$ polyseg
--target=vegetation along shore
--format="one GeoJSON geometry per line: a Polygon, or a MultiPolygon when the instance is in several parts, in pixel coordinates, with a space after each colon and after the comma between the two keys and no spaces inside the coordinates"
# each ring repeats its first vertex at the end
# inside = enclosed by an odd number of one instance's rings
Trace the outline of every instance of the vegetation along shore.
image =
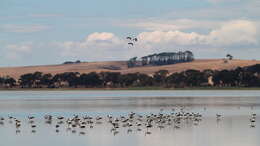
{"type": "Polygon", "coordinates": [[[260,87],[260,64],[256,64],[256,65],[244,67],[239,67],[235,69],[229,70],[210,70],[210,69],[202,71],[190,69],[185,71],[174,73],[170,73],[166,70],[162,70],[158,71],[151,75],[146,74],[142,73],[131,73],[123,74],[119,72],[99,72],[101,73],[94,72],[86,73],[70,72],[66,72],[53,75],[40,72],[29,73],[21,75],[19,79],[15,79],[11,77],[6,76],[4,77],[0,77],[0,87],[3,89],[40,89],[44,88],[49,89],[55,89],[59,88],[66,89],[116,89],[140,90],[145,89],[181,89],[179,88],[188,89],[235,89],[233,88],[245,89],[249,87],[255,87],[252,89],[259,89],[256,87],[260,87]]]}

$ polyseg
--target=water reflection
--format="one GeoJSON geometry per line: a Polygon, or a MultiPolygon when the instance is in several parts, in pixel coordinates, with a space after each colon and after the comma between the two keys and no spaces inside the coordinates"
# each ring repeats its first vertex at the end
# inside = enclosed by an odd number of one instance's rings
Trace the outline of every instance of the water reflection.
{"type": "MultiPolygon", "coordinates": [[[[82,97],[76,99],[62,98],[62,95],[67,96],[66,92],[58,94],[59,98],[52,99],[45,97],[40,99],[36,98],[25,99],[26,95],[33,96],[28,91],[22,98],[16,97],[2,98],[0,99],[0,128],[1,146],[32,146],[44,146],[48,145],[65,146],[69,146],[73,145],[82,146],[94,145],[101,146],[119,146],[123,145],[128,146],[156,146],[160,145],[167,146],[225,146],[229,145],[233,146],[258,146],[260,142],[259,138],[260,134],[259,121],[260,110],[259,106],[260,102],[260,98],[256,97],[162,97],[143,97],[137,98],[125,97],[121,99],[109,97],[109,99],[96,99],[91,96],[91,99],[82,97]]],[[[77,92],[72,92],[77,96],[77,92]]],[[[118,95],[118,92],[113,93],[118,95]]]]}

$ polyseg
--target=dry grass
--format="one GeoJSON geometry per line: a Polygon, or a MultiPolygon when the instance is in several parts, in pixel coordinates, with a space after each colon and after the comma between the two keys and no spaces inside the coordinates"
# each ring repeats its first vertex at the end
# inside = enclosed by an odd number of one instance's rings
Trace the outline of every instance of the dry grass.
{"type": "Polygon", "coordinates": [[[248,66],[256,64],[260,64],[260,60],[234,60],[227,62],[229,63],[224,63],[224,61],[220,59],[202,59],[187,63],[181,63],[172,65],[158,66],[151,66],[131,68],[127,68],[126,62],[124,61],[99,62],[82,63],[78,64],[58,65],[35,66],[17,67],[0,68],[0,76],[6,76],[8,75],[17,79],[20,75],[28,73],[32,73],[36,71],[39,71],[45,73],[49,73],[54,74],[66,72],[78,72],[83,73],[96,72],[109,71],[125,73],[133,73],[137,72],[149,74],[152,74],[157,71],[162,70],[162,69],[167,70],[172,73],[175,72],[180,72],[189,69],[203,70],[208,69],[218,70],[227,69],[233,69],[240,66],[241,67],[248,66]],[[120,70],[114,70],[109,68],[120,68],[120,70]]]}

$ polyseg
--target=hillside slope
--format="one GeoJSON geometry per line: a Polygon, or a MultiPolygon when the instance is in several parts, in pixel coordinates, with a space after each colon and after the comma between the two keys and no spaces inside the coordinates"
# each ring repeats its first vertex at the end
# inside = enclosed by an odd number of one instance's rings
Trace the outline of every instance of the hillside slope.
{"type": "Polygon", "coordinates": [[[233,69],[240,66],[241,67],[248,66],[256,64],[260,64],[260,60],[234,60],[227,62],[229,63],[224,63],[224,61],[220,59],[199,59],[201,60],[196,60],[192,62],[175,64],[174,65],[156,66],[137,67],[133,68],[127,68],[127,65],[125,61],[118,61],[98,62],[94,62],[74,64],[60,65],[54,65],[36,66],[14,67],[10,67],[0,68],[0,76],[6,76],[8,75],[17,79],[20,75],[28,73],[32,73],[36,71],[39,71],[45,73],[49,73],[54,74],[66,72],[78,72],[83,73],[96,72],[109,71],[125,73],[132,73],[137,72],[149,74],[152,74],[157,71],[162,70],[162,69],[167,70],[172,73],[175,72],[180,72],[189,69],[203,70],[208,69],[216,70],[229,69],[233,69]]]}

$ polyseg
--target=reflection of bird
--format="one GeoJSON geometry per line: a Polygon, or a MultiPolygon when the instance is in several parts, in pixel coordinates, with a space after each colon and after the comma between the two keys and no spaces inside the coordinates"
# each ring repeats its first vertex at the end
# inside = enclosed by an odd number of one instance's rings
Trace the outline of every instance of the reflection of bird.
{"type": "Polygon", "coordinates": [[[250,126],[251,128],[255,128],[256,126],[256,114],[252,114],[250,120],[250,126]]]}
{"type": "Polygon", "coordinates": [[[217,121],[220,121],[222,116],[223,115],[217,114],[216,115],[217,121]]]}
{"type": "Polygon", "coordinates": [[[134,44],[130,42],[129,44],[128,42],[128,45],[132,45],[133,47],[134,44]]]}

